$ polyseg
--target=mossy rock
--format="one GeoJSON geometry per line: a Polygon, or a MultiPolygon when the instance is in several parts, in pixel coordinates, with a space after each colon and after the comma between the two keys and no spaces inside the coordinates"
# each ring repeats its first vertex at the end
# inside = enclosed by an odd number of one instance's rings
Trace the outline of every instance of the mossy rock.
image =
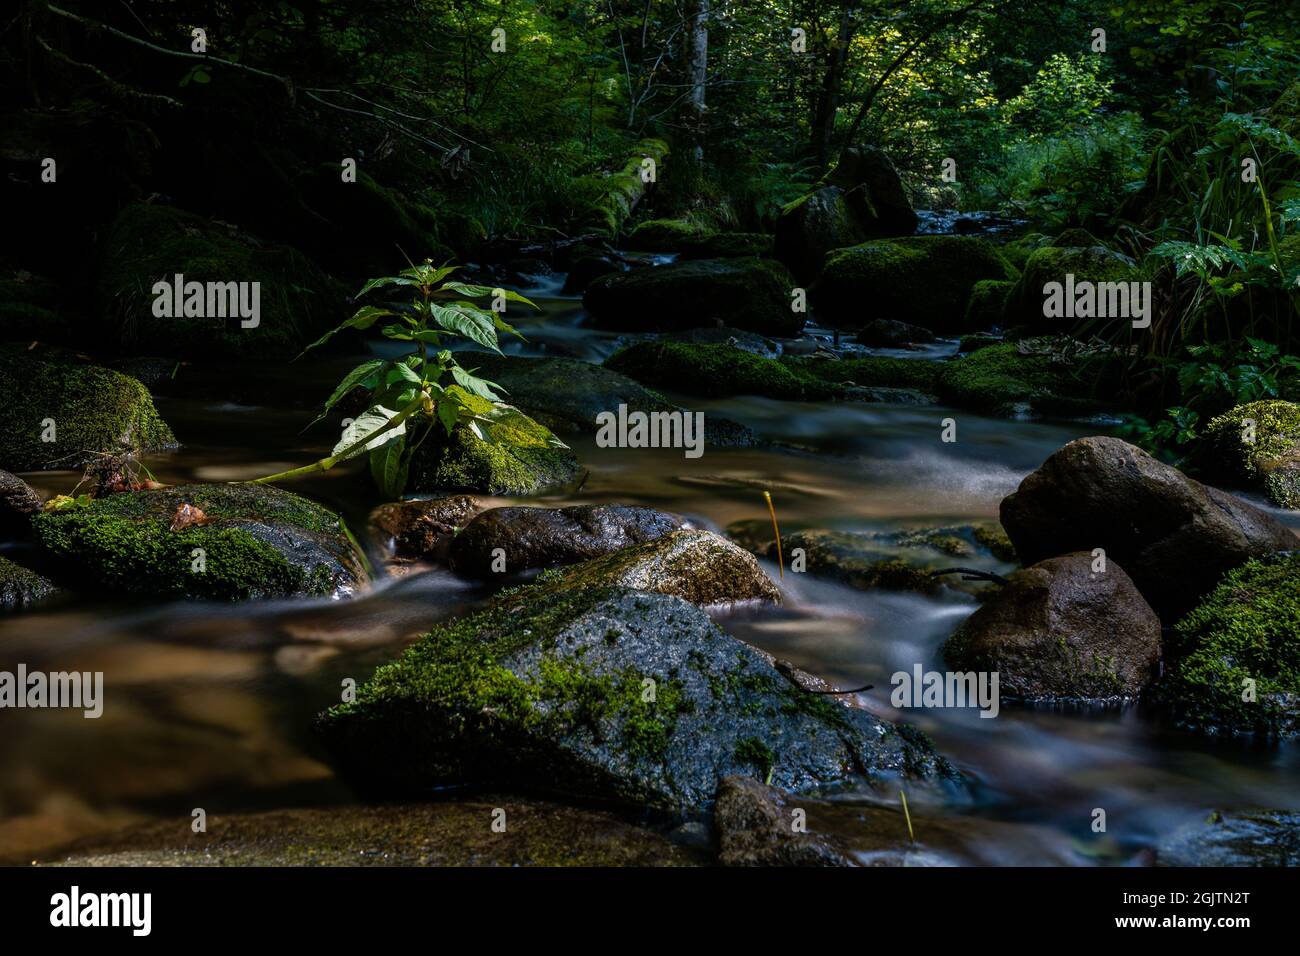
{"type": "Polygon", "coordinates": [[[783,362],[758,356],[749,351],[731,346],[659,341],[639,343],[617,352],[606,361],[605,367],[647,385],[676,389],[706,397],[715,397],[748,394],[791,400],[813,400],[832,397],[837,391],[834,387],[802,373],[783,362]]]}
{"type": "Polygon", "coordinates": [[[213,220],[162,205],[138,204],[126,207],[114,221],[102,244],[97,293],[104,324],[104,342],[122,350],[197,358],[240,356],[262,359],[291,357],[347,316],[346,290],[295,249],[257,241],[213,220]],[[260,282],[260,313],[258,326],[243,329],[240,318],[155,317],[153,285],[161,280],[171,283],[178,272],[186,282],[260,282]]]}
{"type": "MultiPolygon", "coordinates": [[[[946,402],[955,406],[998,415],[1016,415],[1028,413],[1075,415],[1095,412],[1104,407],[1102,402],[1092,397],[1094,391],[1088,381],[1099,373],[1096,367],[1067,365],[1046,354],[1024,354],[1015,342],[989,345],[954,361],[942,364],[937,386],[939,396],[946,402]]],[[[1098,387],[1097,394],[1107,394],[1098,387]]]]}
{"type": "Polygon", "coordinates": [[[773,249],[773,236],[762,233],[721,232],[703,228],[687,220],[673,219],[657,219],[641,223],[633,229],[626,242],[629,249],[645,252],[678,253],[682,259],[702,259],[771,256],[773,249]]]}
{"type": "Polygon", "coordinates": [[[831,252],[812,292],[818,315],[831,324],[845,327],[861,325],[864,318],[900,319],[937,332],[977,331],[967,324],[967,307],[974,285],[981,280],[1014,280],[1015,272],[993,244],[982,238],[941,235],[927,235],[869,242],[831,252]]]}
{"type": "Polygon", "coordinates": [[[710,232],[696,223],[683,219],[654,219],[638,223],[627,236],[626,245],[629,249],[644,252],[678,252],[682,243],[698,239],[710,232]]]}
{"type": "Polygon", "coordinates": [[[1300,405],[1281,400],[1263,400],[1236,407],[1211,421],[1200,438],[1194,456],[1201,469],[1210,479],[1248,487],[1253,486],[1262,488],[1274,504],[1287,509],[1300,509],[1300,405]],[[1248,435],[1246,424],[1249,420],[1253,425],[1248,435]]]}
{"type": "Polygon", "coordinates": [[[370,793],[426,793],[433,787],[473,782],[692,816],[708,810],[723,776],[756,772],[740,748],[743,740],[757,739],[772,753],[772,783],[795,792],[889,772],[924,777],[952,772],[919,734],[793,686],[759,652],[722,632],[701,609],[677,597],[620,588],[588,588],[545,595],[523,587],[480,613],[439,626],[358,689],[356,700],[333,707],[317,721],[327,748],[342,773],[370,793]]]}
{"type": "Polygon", "coordinates": [[[48,579],[0,555],[0,612],[6,612],[24,610],[46,599],[55,593],[57,589],[48,579]]]}
{"type": "Polygon", "coordinates": [[[1014,283],[1006,280],[981,280],[972,287],[967,306],[965,325],[971,329],[986,330],[1001,327],[1004,323],[1006,305],[1014,283]]]}
{"type": "Polygon", "coordinates": [[[0,348],[0,467],[12,471],[81,468],[102,453],[152,453],[176,446],[175,438],[167,424],[158,415],[148,390],[131,376],[93,365],[81,364],[54,352],[31,352],[12,346],[0,348]],[[42,436],[51,436],[56,440],[45,442],[42,436]]]}
{"type": "Polygon", "coordinates": [[[653,160],[657,168],[662,168],[670,153],[668,142],[657,138],[645,138],[638,143],[621,168],[608,174],[585,177],[584,183],[590,196],[581,224],[598,231],[610,240],[619,234],[650,185],[641,177],[645,159],[653,160]]]}
{"type": "Polygon", "coordinates": [[[21,271],[0,274],[0,341],[29,342],[36,341],[68,345],[76,341],[79,331],[75,323],[70,320],[64,310],[59,285],[52,280],[21,271]]]}
{"type": "Polygon", "coordinates": [[[1300,557],[1294,553],[1274,558],[1252,560],[1227,574],[1211,593],[1176,625],[1165,649],[1170,664],[1160,687],[1160,698],[1180,723],[1203,733],[1237,733],[1287,737],[1300,732],[1300,557]],[[1253,682],[1255,700],[1243,700],[1249,681],[1253,682]]]}
{"type": "Polygon", "coordinates": [[[270,486],[250,484],[196,484],[117,494],[87,502],[74,501],[32,517],[33,530],[40,544],[63,563],[78,570],[84,580],[116,593],[218,600],[236,600],[304,595],[345,596],[364,584],[368,576],[343,520],[327,509],[298,495],[270,486]],[[183,505],[199,510],[206,518],[187,525],[175,520],[183,505]]]}
{"type": "Polygon", "coordinates": [[[958,354],[968,354],[990,346],[1001,344],[1004,340],[1002,336],[979,333],[961,336],[958,345],[958,354]]]}
{"type": "Polygon", "coordinates": [[[774,336],[796,336],[806,322],[804,314],[792,310],[793,279],[778,262],[755,258],[695,260],[601,276],[591,283],[582,300],[597,327],[628,331],[677,331],[716,321],[732,327],[774,336]]]}
{"type": "Polygon", "coordinates": [[[872,389],[909,389],[924,393],[934,393],[942,367],[940,363],[925,360],[884,356],[871,356],[834,361],[808,357],[789,356],[781,359],[781,364],[801,378],[814,380],[838,389],[850,386],[872,389]]]}
{"type": "MultiPolygon", "coordinates": [[[[408,489],[414,492],[465,491],[503,495],[532,495],[560,489],[574,483],[583,471],[575,456],[549,429],[512,407],[497,415],[490,428],[492,441],[480,439],[466,425],[458,425],[449,436],[436,423],[412,459],[408,489]]],[[[476,414],[485,416],[492,411],[492,403],[458,389],[460,400],[476,414]]]]}
{"type": "Polygon", "coordinates": [[[1021,274],[1006,300],[1005,325],[1023,325],[1040,333],[1064,334],[1073,331],[1075,326],[1086,323],[1131,322],[1130,318],[1087,319],[1051,318],[1044,316],[1045,286],[1050,282],[1065,284],[1067,275],[1074,275],[1076,285],[1087,281],[1096,284],[1140,281],[1140,274],[1132,260],[1103,246],[1060,247],[1053,245],[1037,249],[1028,256],[1021,274]]]}
{"type": "Polygon", "coordinates": [[[1071,227],[1063,231],[1051,240],[1048,246],[1058,248],[1071,248],[1100,246],[1105,247],[1103,243],[1086,230],[1078,227],[1071,227]]]}

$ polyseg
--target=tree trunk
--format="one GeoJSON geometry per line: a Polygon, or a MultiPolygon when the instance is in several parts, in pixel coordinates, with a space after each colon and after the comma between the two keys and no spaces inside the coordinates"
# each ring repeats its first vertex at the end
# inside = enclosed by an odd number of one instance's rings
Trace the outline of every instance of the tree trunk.
{"type": "Polygon", "coordinates": [[[855,13],[858,5],[854,0],[848,0],[840,20],[837,36],[830,51],[821,91],[818,97],[812,127],[813,149],[819,169],[825,169],[829,159],[841,89],[848,58],[849,47],[856,29],[855,13]]]}
{"type": "Polygon", "coordinates": [[[707,72],[708,38],[707,25],[710,9],[709,0],[692,0],[689,14],[685,43],[686,81],[688,89],[685,105],[684,118],[693,147],[693,158],[697,163],[703,160],[703,146],[705,127],[705,95],[707,72]]]}

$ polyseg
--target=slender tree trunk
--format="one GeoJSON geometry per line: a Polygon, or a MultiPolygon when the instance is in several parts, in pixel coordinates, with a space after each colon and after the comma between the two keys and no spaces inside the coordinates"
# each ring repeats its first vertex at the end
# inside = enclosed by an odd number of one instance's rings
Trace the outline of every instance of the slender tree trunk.
{"type": "Polygon", "coordinates": [[[693,153],[696,163],[702,161],[705,124],[704,116],[706,108],[705,95],[707,72],[708,42],[707,23],[710,11],[710,0],[692,0],[689,11],[686,38],[686,82],[689,88],[685,103],[685,117],[690,136],[693,141],[693,153]]]}
{"type": "Polygon", "coordinates": [[[812,127],[812,145],[819,168],[824,169],[828,163],[844,75],[847,64],[849,47],[856,29],[855,15],[857,8],[856,0],[848,0],[841,16],[838,31],[828,58],[828,62],[820,93],[817,100],[812,127]]]}

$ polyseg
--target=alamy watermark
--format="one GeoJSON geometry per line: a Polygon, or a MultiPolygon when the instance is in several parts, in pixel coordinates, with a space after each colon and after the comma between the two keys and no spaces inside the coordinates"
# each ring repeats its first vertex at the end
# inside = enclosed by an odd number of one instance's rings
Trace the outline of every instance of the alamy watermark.
{"type": "Polygon", "coordinates": [[[894,687],[890,697],[891,704],[897,708],[956,708],[979,707],[981,718],[994,718],[1000,713],[999,672],[951,672],[923,671],[922,665],[917,663],[912,672],[900,671],[892,674],[891,683],[894,687]]]}
{"type": "Polygon", "coordinates": [[[1147,329],[1151,323],[1152,299],[1151,281],[1109,282],[1076,281],[1075,276],[1070,273],[1065,276],[1065,282],[1048,282],[1043,287],[1044,300],[1043,315],[1049,318],[1121,318],[1132,319],[1132,328],[1147,329]]]}
{"type": "Polygon", "coordinates": [[[84,719],[98,719],[103,713],[103,672],[53,672],[29,671],[25,664],[19,663],[16,672],[0,671],[0,709],[16,708],[82,709],[84,719]]]}
{"type": "Polygon", "coordinates": [[[684,448],[687,460],[702,457],[704,443],[704,414],[700,412],[675,411],[667,412],[628,411],[627,404],[620,404],[616,411],[602,411],[596,415],[595,422],[598,427],[596,445],[602,448],[684,448]]]}
{"type": "Polygon", "coordinates": [[[154,297],[153,316],[161,318],[216,318],[238,317],[242,328],[249,329],[258,327],[260,323],[260,282],[200,282],[196,280],[185,281],[183,273],[176,273],[172,280],[159,280],[152,288],[154,297]]]}

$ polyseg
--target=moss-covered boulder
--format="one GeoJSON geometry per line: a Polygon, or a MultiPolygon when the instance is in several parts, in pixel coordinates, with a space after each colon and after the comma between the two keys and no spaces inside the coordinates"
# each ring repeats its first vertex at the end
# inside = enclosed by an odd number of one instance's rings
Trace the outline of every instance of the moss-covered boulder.
{"type": "Polygon", "coordinates": [[[1300,733],[1300,555],[1290,554],[1274,558],[1253,560],[1228,573],[1218,586],[1176,625],[1166,647],[1170,663],[1160,687],[1160,698],[1180,723],[1201,732],[1293,736],[1300,733]]]}
{"type": "MultiPolygon", "coordinates": [[[[479,438],[465,425],[457,426],[449,436],[436,423],[412,459],[408,487],[410,492],[425,493],[446,490],[508,495],[532,495],[562,488],[574,482],[583,471],[573,452],[548,429],[513,407],[508,407],[502,412],[494,414],[494,423],[489,427],[490,440],[479,438]]],[[[459,398],[476,414],[485,416],[493,410],[490,402],[462,391],[459,398]]]]}
{"type": "Polygon", "coordinates": [[[986,330],[1003,327],[1006,304],[1014,283],[1008,280],[986,279],[975,283],[971,290],[967,305],[965,324],[968,329],[986,330]]]}
{"type": "Polygon", "coordinates": [[[678,253],[682,259],[702,259],[771,256],[773,251],[773,236],[763,233],[721,232],[703,228],[688,220],[672,219],[656,219],[638,224],[629,235],[626,245],[629,249],[644,252],[678,253]]]}
{"type": "Polygon", "coordinates": [[[366,583],[367,575],[349,532],[337,514],[302,497],[274,487],[251,484],[195,484],[118,494],[92,500],[65,500],[32,517],[37,541],[65,567],[77,570],[78,580],[118,593],[225,600],[308,595],[347,596],[366,583]]]}
{"type": "Polygon", "coordinates": [[[175,446],[175,436],[158,414],[147,388],[130,376],[94,365],[84,364],[60,353],[0,346],[0,467],[13,471],[81,468],[102,453],[154,453],[175,446]]]}
{"type": "Polygon", "coordinates": [[[1101,699],[1138,696],[1155,676],[1161,645],[1161,623],[1122,568],[1111,560],[1102,572],[1094,570],[1096,560],[1090,552],[1077,552],[1040,562],[1017,572],[961,625],[943,647],[944,659],[954,670],[999,673],[1000,694],[1021,699],[1101,699]]]}
{"type": "Polygon", "coordinates": [[[602,276],[590,284],[582,300],[597,327],[630,331],[675,331],[717,321],[729,326],[766,335],[794,336],[804,327],[805,315],[792,309],[794,280],[778,262],[756,258],[696,260],[602,276]]]}
{"type": "Polygon", "coordinates": [[[44,600],[56,592],[54,584],[46,578],[0,555],[0,612],[7,612],[24,610],[44,600]]]}
{"type": "Polygon", "coordinates": [[[920,734],[792,686],[759,652],[724,633],[697,607],[677,597],[621,588],[586,588],[538,596],[525,587],[485,611],[436,628],[358,689],[356,701],[331,708],[318,722],[326,745],[341,772],[371,793],[426,793],[431,787],[471,782],[626,804],[631,807],[694,815],[707,809],[724,775],[762,772],[781,788],[796,791],[883,774],[936,775],[949,770],[920,734]],[[757,752],[767,755],[761,770],[753,762],[757,752]]]}
{"type": "Polygon", "coordinates": [[[610,239],[616,237],[654,181],[643,177],[647,159],[655,165],[656,176],[670,154],[669,144],[662,139],[647,138],[640,141],[620,168],[611,172],[586,177],[583,184],[589,197],[586,208],[581,214],[582,224],[610,239]]]}
{"type": "Polygon", "coordinates": [[[617,352],[606,361],[605,367],[648,385],[679,390],[707,397],[747,394],[794,400],[828,398],[837,391],[834,387],[805,375],[783,362],[758,356],[749,351],[731,346],[659,341],[639,343],[617,352]]]}
{"type": "Polygon", "coordinates": [[[260,359],[291,357],[347,316],[346,290],[301,253],[285,246],[261,242],[223,223],[161,205],[139,204],[126,207],[114,221],[101,245],[97,290],[105,343],[121,350],[199,358],[246,356],[260,359]],[[156,316],[154,286],[158,281],[172,282],[179,273],[185,282],[260,283],[258,325],[244,328],[240,317],[156,316]]]}
{"type": "Polygon", "coordinates": [[[1300,405],[1281,400],[1264,400],[1238,406],[1211,421],[1200,438],[1194,457],[1202,471],[1209,479],[1249,487],[1260,487],[1274,504],[1287,509],[1300,509],[1300,405]]]}
{"type": "Polygon", "coordinates": [[[917,359],[877,356],[831,360],[813,357],[790,356],[781,358],[781,364],[792,373],[806,381],[814,381],[830,387],[837,394],[854,398],[856,389],[906,389],[926,393],[934,393],[941,369],[940,363],[917,359]]]}
{"type": "Polygon", "coordinates": [[[775,603],[780,601],[779,591],[751,554],[713,532],[695,529],[680,529],[644,543],[627,547],[583,563],[546,573],[538,583],[537,588],[548,592],[577,588],[618,586],[677,596],[698,605],[711,606],[753,601],[775,603]]]}
{"type": "Polygon", "coordinates": [[[957,360],[941,364],[937,384],[938,395],[946,402],[955,406],[997,415],[1020,415],[1028,413],[1074,415],[1095,412],[1104,407],[1101,396],[1109,394],[1099,385],[1111,371],[1102,361],[1070,361],[1045,349],[1036,349],[1009,342],[987,345],[957,360]]]}
{"type": "Polygon", "coordinates": [[[1013,280],[1015,273],[993,244],[982,238],[945,235],[927,235],[888,240],[878,240],[836,250],[828,256],[821,276],[812,289],[817,315],[829,324],[847,328],[861,325],[863,318],[886,318],[907,321],[937,332],[978,331],[967,325],[967,308],[973,287],[981,280],[1013,280]]]}
{"type": "Polygon", "coordinates": [[[1078,319],[1062,317],[1051,318],[1044,315],[1045,286],[1050,283],[1066,284],[1068,275],[1073,275],[1076,288],[1081,283],[1125,283],[1139,281],[1140,276],[1132,259],[1102,246],[1063,247],[1052,245],[1034,250],[1027,258],[1022,271],[1006,300],[1005,321],[1006,326],[1023,326],[1040,333],[1049,334],[1068,333],[1084,323],[1097,328],[1119,321],[1127,323],[1132,318],[1078,319]]]}
{"type": "Polygon", "coordinates": [[[526,507],[491,508],[476,516],[452,542],[450,560],[453,570],[465,576],[488,579],[500,573],[513,573],[581,562],[630,546],[659,538],[683,526],[684,521],[680,516],[645,507],[618,505],[586,505],[557,509],[526,507]],[[504,558],[504,570],[498,558],[498,551],[504,558]]]}

